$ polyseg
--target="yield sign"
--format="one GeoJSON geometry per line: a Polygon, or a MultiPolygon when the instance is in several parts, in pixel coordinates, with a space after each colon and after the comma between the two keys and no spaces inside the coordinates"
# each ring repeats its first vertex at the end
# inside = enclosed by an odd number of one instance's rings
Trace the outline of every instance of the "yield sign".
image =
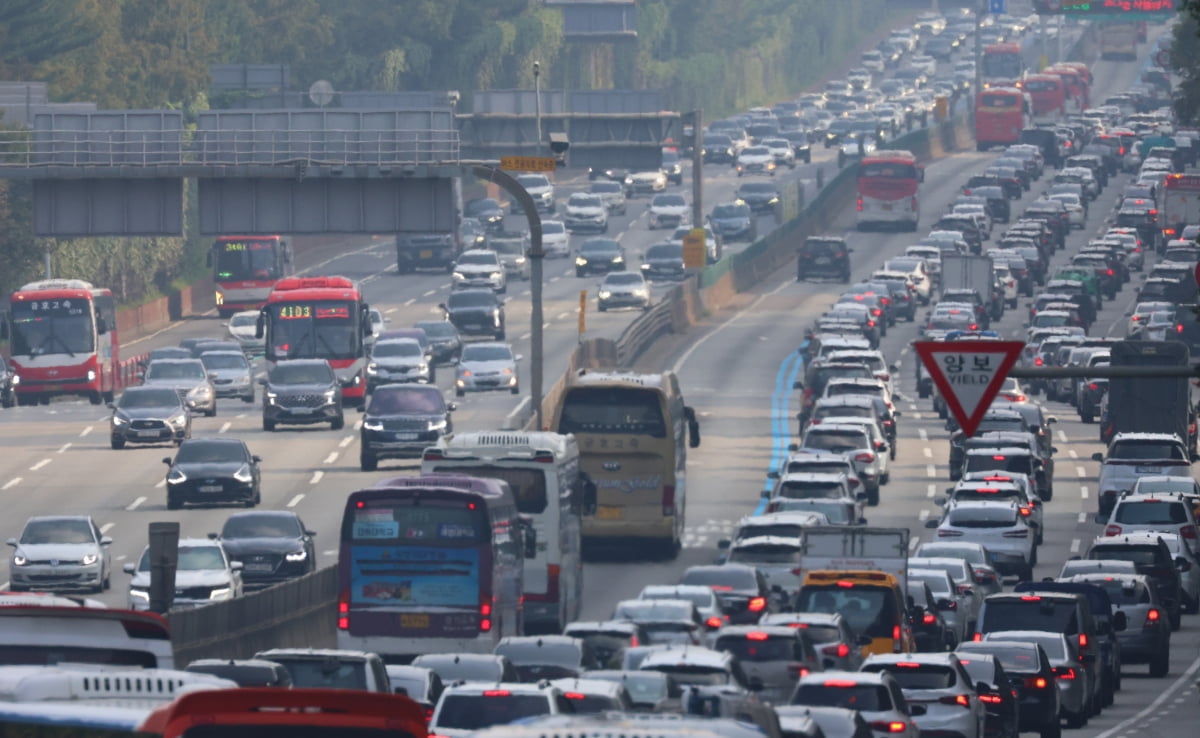
{"type": "Polygon", "coordinates": [[[1025,344],[1018,341],[967,340],[963,341],[915,341],[913,347],[924,364],[951,412],[967,436],[972,436],[1000,389],[1009,371],[1015,364],[1025,344]]]}

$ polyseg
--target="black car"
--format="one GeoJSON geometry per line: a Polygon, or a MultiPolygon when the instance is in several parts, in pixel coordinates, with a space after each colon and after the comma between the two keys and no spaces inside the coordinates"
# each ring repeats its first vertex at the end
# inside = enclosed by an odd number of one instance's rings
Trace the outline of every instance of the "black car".
{"type": "Polygon", "coordinates": [[[332,430],[341,430],[344,426],[341,384],[328,362],[323,359],[294,359],[277,363],[260,383],[264,384],[262,426],[264,431],[274,431],[277,424],[311,424],[329,422],[332,430]]]}
{"type": "Polygon", "coordinates": [[[7,363],[2,355],[0,357],[0,407],[7,408],[13,407],[15,403],[15,386],[19,381],[15,372],[7,363]]]}
{"type": "Polygon", "coordinates": [[[505,213],[499,202],[492,198],[479,198],[467,201],[464,207],[464,215],[479,220],[489,232],[502,230],[505,213]]]}
{"type": "Polygon", "coordinates": [[[110,422],[110,435],[111,449],[121,450],[128,443],[166,443],[173,442],[178,445],[191,436],[191,416],[179,394],[170,387],[137,386],[127,388],[117,400],[109,405],[113,412],[110,422]]]}
{"type": "Polygon", "coordinates": [[[720,565],[701,565],[689,567],[682,576],[679,584],[711,586],[729,619],[728,623],[733,625],[756,624],[762,616],[773,610],[772,604],[787,596],[780,590],[773,594],[767,584],[763,574],[753,567],[740,564],[724,564],[720,565]]]}
{"type": "Polygon", "coordinates": [[[180,346],[162,347],[153,349],[139,361],[139,366],[142,371],[152,362],[159,359],[186,359],[193,358],[191,349],[180,346]]]}
{"type": "Polygon", "coordinates": [[[996,658],[1003,667],[1017,696],[1020,732],[1039,732],[1043,736],[1061,736],[1058,687],[1055,673],[1043,648],[1037,643],[1002,641],[983,641],[959,644],[955,652],[961,661],[968,661],[977,655],[988,654],[996,658]]]}
{"type": "Polygon", "coordinates": [[[853,251],[842,237],[809,237],[798,250],[797,280],[801,281],[814,277],[823,277],[837,279],[847,283],[850,281],[850,267],[849,254],[853,251]]]}
{"type": "Polygon", "coordinates": [[[180,446],[174,459],[167,457],[162,460],[169,468],[166,479],[167,505],[168,510],[179,510],[187,503],[235,502],[252,508],[261,501],[259,457],[251,454],[245,443],[237,438],[200,438],[186,440],[180,446]]]}
{"type": "Polygon", "coordinates": [[[811,163],[811,138],[808,132],[802,131],[785,131],[780,133],[779,137],[788,141],[792,146],[797,161],[802,161],[806,163],[811,163]]]}
{"type": "Polygon", "coordinates": [[[755,215],[748,204],[744,202],[732,202],[715,206],[708,219],[708,224],[711,229],[726,242],[741,240],[752,242],[757,239],[757,225],[755,215]]]}
{"type": "Polygon", "coordinates": [[[1184,593],[1182,587],[1180,571],[1173,558],[1170,549],[1162,539],[1150,533],[1110,536],[1099,539],[1093,544],[1084,558],[1090,560],[1121,560],[1133,562],[1137,573],[1145,575],[1153,585],[1167,614],[1172,631],[1180,627],[1184,593]]]}
{"type": "Polygon", "coordinates": [[[296,513],[289,511],[264,510],[260,511],[234,513],[225,522],[218,537],[232,559],[243,562],[242,578],[245,591],[262,588],[308,574],[316,570],[315,549],[313,539],[315,532],[307,528],[296,513]]]}
{"type": "Polygon", "coordinates": [[[969,216],[948,214],[941,218],[932,226],[932,230],[938,230],[957,231],[962,233],[971,253],[976,254],[981,254],[984,236],[975,220],[969,216]]]}
{"type": "Polygon", "coordinates": [[[1017,684],[1011,679],[1000,660],[995,655],[971,652],[958,654],[959,661],[970,676],[972,684],[976,686],[980,701],[984,704],[986,712],[985,725],[985,736],[1017,736],[1019,729],[1019,710],[1017,684]]]}
{"type": "Polygon", "coordinates": [[[447,318],[462,336],[490,336],[496,340],[505,340],[505,321],[504,302],[489,289],[465,289],[452,292],[445,303],[438,305],[445,311],[447,318]]]}
{"type": "MultiPolygon", "coordinates": [[[[419,269],[434,269],[452,272],[454,263],[459,251],[460,242],[464,244],[463,248],[472,248],[484,242],[485,238],[481,235],[477,238],[475,233],[469,231],[457,240],[454,233],[413,233],[396,235],[395,244],[397,259],[397,273],[402,274],[413,273],[419,269]]],[[[464,222],[479,223],[475,218],[464,218],[464,222]]],[[[487,227],[480,224],[481,229],[487,227]]]]}
{"type": "Polygon", "coordinates": [[[386,385],[372,394],[363,419],[360,449],[360,466],[363,471],[375,471],[380,459],[397,458],[419,458],[426,447],[436,444],[439,439],[452,431],[451,412],[457,408],[454,403],[446,403],[439,388],[428,385],[386,385]]]}
{"type": "Polygon", "coordinates": [[[938,606],[937,600],[927,582],[911,580],[907,582],[908,609],[909,621],[918,652],[941,652],[953,643],[954,638],[938,606]]]}
{"type": "Polygon", "coordinates": [[[188,672],[206,674],[233,681],[240,687],[263,687],[286,688],[293,686],[290,674],[284,666],[276,662],[257,659],[214,659],[198,659],[188,664],[184,670],[188,672]]]}
{"type": "Polygon", "coordinates": [[[625,271],[627,267],[624,250],[619,241],[609,238],[593,238],[586,241],[582,244],[575,260],[575,271],[576,277],[583,277],[592,274],[605,274],[616,271],[625,271]]]}
{"type": "Polygon", "coordinates": [[[682,280],[685,275],[682,244],[676,243],[663,243],[650,246],[643,255],[641,269],[643,276],[648,280],[658,281],[665,280],[682,280]]]}
{"type": "Polygon", "coordinates": [[[683,180],[682,165],[678,152],[665,150],[662,153],[662,169],[666,174],[669,183],[676,185],[681,185],[683,180]]]}
{"type": "Polygon", "coordinates": [[[702,159],[704,164],[715,163],[733,164],[736,160],[736,149],[730,136],[723,134],[713,133],[704,136],[702,142],[702,159]]]}
{"type": "Polygon", "coordinates": [[[773,182],[747,182],[738,186],[735,196],[750,207],[754,213],[772,213],[779,200],[779,191],[773,182]]]}
{"type": "Polygon", "coordinates": [[[415,324],[416,329],[424,330],[429,342],[429,351],[430,359],[433,364],[454,364],[461,354],[462,346],[462,341],[455,326],[447,320],[432,320],[430,321],[421,321],[415,324]]]}

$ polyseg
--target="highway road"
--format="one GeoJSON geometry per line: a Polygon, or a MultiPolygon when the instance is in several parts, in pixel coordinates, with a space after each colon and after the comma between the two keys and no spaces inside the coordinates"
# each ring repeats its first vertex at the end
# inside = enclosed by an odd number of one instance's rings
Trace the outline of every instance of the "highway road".
{"type": "MultiPolygon", "coordinates": [[[[585,618],[607,618],[616,600],[635,595],[645,584],[675,582],[685,567],[714,560],[717,540],[758,506],[766,472],[778,462],[795,432],[796,395],[790,385],[800,367],[793,357],[808,325],[836,299],[840,284],[795,283],[792,270],[786,269],[744,299],[740,310],[720,313],[686,336],[666,339],[639,362],[644,370],[674,368],[703,425],[704,445],[691,457],[685,549],[675,562],[592,562],[585,567],[585,618]]],[[[144,547],[149,521],[177,520],[188,537],[219,529],[230,508],[166,511],[162,458],[174,454],[171,446],[110,451],[107,435],[108,412],[78,401],[59,401],[45,407],[23,407],[0,412],[0,496],[7,514],[0,521],[0,536],[16,536],[26,518],[36,514],[89,512],[115,541],[113,589],[100,598],[111,605],[123,605],[128,578],[118,570],[144,547]]],[[[346,494],[413,465],[389,464],[371,475],[358,471],[358,430],[297,429],[271,434],[262,432],[257,406],[222,400],[217,418],[196,418],[194,435],[233,435],[244,439],[264,460],[263,508],[296,510],[317,533],[320,565],[334,563],[336,532],[346,494]]],[[[867,511],[872,525],[911,527],[915,538],[929,538],[922,521],[938,514],[932,500],[948,485],[946,432],[926,401],[917,401],[913,385],[915,325],[899,323],[883,341],[885,354],[902,362],[899,454],[880,506],[867,511]]],[[[1100,449],[1096,425],[1083,425],[1066,405],[1051,403],[1058,454],[1056,494],[1046,511],[1048,532],[1036,576],[1054,576],[1064,560],[1084,550],[1101,528],[1092,522],[1098,465],[1089,456],[1100,449]]],[[[1192,734],[1199,713],[1190,683],[1199,667],[1200,629],[1191,615],[1173,638],[1171,673],[1166,679],[1128,678],[1114,705],[1074,735],[1120,737],[1148,727],[1163,735],[1192,734]]],[[[391,240],[363,240],[326,264],[306,265],[312,273],[339,274],[364,281],[369,301],[399,326],[440,315],[436,306],[449,291],[447,274],[395,275],[391,240]]],[[[546,386],[560,374],[577,339],[576,312],[579,289],[593,295],[597,279],[575,279],[571,260],[548,260],[546,267],[546,386]]],[[[929,164],[923,195],[926,228],[954,197],[965,178],[980,169],[995,154],[964,153],[929,164]]],[[[856,278],[865,276],[922,234],[850,233],[856,278]]],[[[461,399],[454,421],[459,429],[495,428],[522,398],[499,393],[461,399]]],[[[646,229],[645,200],[637,200],[611,226],[632,258],[666,234],[646,229]]],[[[524,355],[522,383],[527,392],[529,301],[526,285],[513,284],[507,305],[509,334],[517,352],[524,355]]],[[[124,350],[136,354],[192,336],[222,334],[214,318],[187,321],[124,350]]],[[[1073,233],[1059,264],[1099,230],[1127,176],[1116,177],[1093,208],[1085,231],[1073,233]]],[[[1095,69],[1097,99],[1126,87],[1135,79],[1137,65],[1100,62],[1095,69]]],[[[729,168],[710,166],[705,170],[707,208],[730,199],[738,181],[729,168]]],[[[588,313],[588,337],[616,337],[636,313],[588,313]]],[[[1129,286],[1107,305],[1093,333],[1102,334],[1119,324],[1134,295],[1129,286]]],[[[998,325],[1005,336],[1021,337],[1024,310],[1010,311],[998,325]]],[[[782,176],[815,179],[814,166],[802,166],[782,176]]],[[[828,177],[834,173],[826,150],[815,151],[828,177]]],[[[576,181],[559,187],[559,200],[587,183],[576,181]]],[[[439,370],[438,385],[449,391],[452,370],[439,370]]],[[[850,231],[849,212],[840,226],[850,231]]],[[[1034,196],[1028,193],[1015,213],[1034,196]]]]}

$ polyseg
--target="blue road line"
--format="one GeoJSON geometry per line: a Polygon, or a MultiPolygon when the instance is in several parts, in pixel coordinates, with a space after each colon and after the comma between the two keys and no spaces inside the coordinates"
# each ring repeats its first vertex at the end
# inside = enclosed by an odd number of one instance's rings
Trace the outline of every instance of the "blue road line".
{"type": "MultiPolygon", "coordinates": [[[[772,399],[772,455],[768,471],[776,471],[781,467],[788,453],[787,447],[791,438],[790,429],[790,399],[794,382],[804,364],[801,352],[797,351],[790,354],[780,363],[772,399]]],[[[767,498],[763,495],[755,509],[753,515],[760,515],[766,510],[767,498]]],[[[764,483],[764,492],[769,493],[774,485],[774,480],[767,478],[764,483]]]]}

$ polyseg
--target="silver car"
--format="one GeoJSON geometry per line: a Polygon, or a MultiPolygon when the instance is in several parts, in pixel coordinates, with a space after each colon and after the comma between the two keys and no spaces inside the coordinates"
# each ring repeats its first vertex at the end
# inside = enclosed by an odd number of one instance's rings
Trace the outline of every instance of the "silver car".
{"type": "Polygon", "coordinates": [[[257,309],[234,313],[225,325],[230,336],[240,344],[244,353],[248,356],[262,355],[265,351],[265,336],[257,336],[257,324],[260,313],[257,309]]]}
{"type": "MultiPolygon", "coordinates": [[[[241,573],[243,562],[231,560],[218,540],[181,538],[178,542],[178,551],[173,608],[198,607],[212,602],[228,600],[242,596],[243,588],[241,573]]],[[[128,592],[128,609],[144,611],[149,609],[151,573],[150,551],[148,545],[139,557],[137,563],[125,563],[124,572],[132,575],[128,592]]]]}
{"type": "Polygon", "coordinates": [[[523,233],[516,237],[507,237],[493,236],[488,241],[488,247],[497,253],[501,263],[504,267],[508,278],[529,281],[531,277],[531,266],[527,254],[527,244],[525,235],[523,233]]]}
{"type": "Polygon", "coordinates": [[[809,427],[805,432],[799,450],[837,453],[853,463],[857,477],[862,481],[868,505],[878,505],[881,480],[881,457],[885,455],[877,452],[868,429],[861,425],[823,422],[819,425],[809,427]]]}
{"type": "Polygon", "coordinates": [[[371,350],[371,360],[367,365],[368,386],[372,390],[378,386],[386,384],[408,382],[429,383],[435,380],[434,370],[430,366],[428,359],[418,340],[413,338],[398,338],[379,341],[371,350]]]}
{"type": "Polygon", "coordinates": [[[635,272],[613,272],[606,275],[598,288],[597,297],[597,308],[601,313],[615,307],[631,307],[646,310],[650,308],[650,288],[642,274],[635,272]]]}
{"type": "Polygon", "coordinates": [[[252,367],[244,354],[236,351],[210,351],[201,354],[200,359],[211,378],[217,397],[239,397],[243,402],[251,404],[255,402],[255,393],[252,375],[252,367]]]}
{"type": "Polygon", "coordinates": [[[590,193],[599,195],[606,206],[610,214],[617,214],[624,215],[627,210],[627,200],[624,189],[620,183],[609,181],[597,181],[590,184],[590,193]]]}
{"type": "Polygon", "coordinates": [[[467,391],[508,390],[513,394],[519,394],[519,379],[517,363],[522,357],[513,353],[510,345],[498,342],[483,342],[464,345],[456,370],[457,374],[455,385],[456,396],[463,397],[467,391]]]}
{"type": "Polygon", "coordinates": [[[203,363],[198,359],[160,359],[150,362],[143,376],[143,386],[169,387],[176,390],[184,401],[189,410],[201,412],[210,417],[215,416],[217,411],[216,390],[211,378],[203,363]]]}
{"type": "Polygon", "coordinates": [[[9,590],[13,591],[83,589],[100,592],[110,587],[111,561],[110,547],[112,539],[103,535],[90,516],[40,516],[31,518],[27,521],[19,538],[9,538],[7,542],[14,549],[10,562],[9,590]]]}

